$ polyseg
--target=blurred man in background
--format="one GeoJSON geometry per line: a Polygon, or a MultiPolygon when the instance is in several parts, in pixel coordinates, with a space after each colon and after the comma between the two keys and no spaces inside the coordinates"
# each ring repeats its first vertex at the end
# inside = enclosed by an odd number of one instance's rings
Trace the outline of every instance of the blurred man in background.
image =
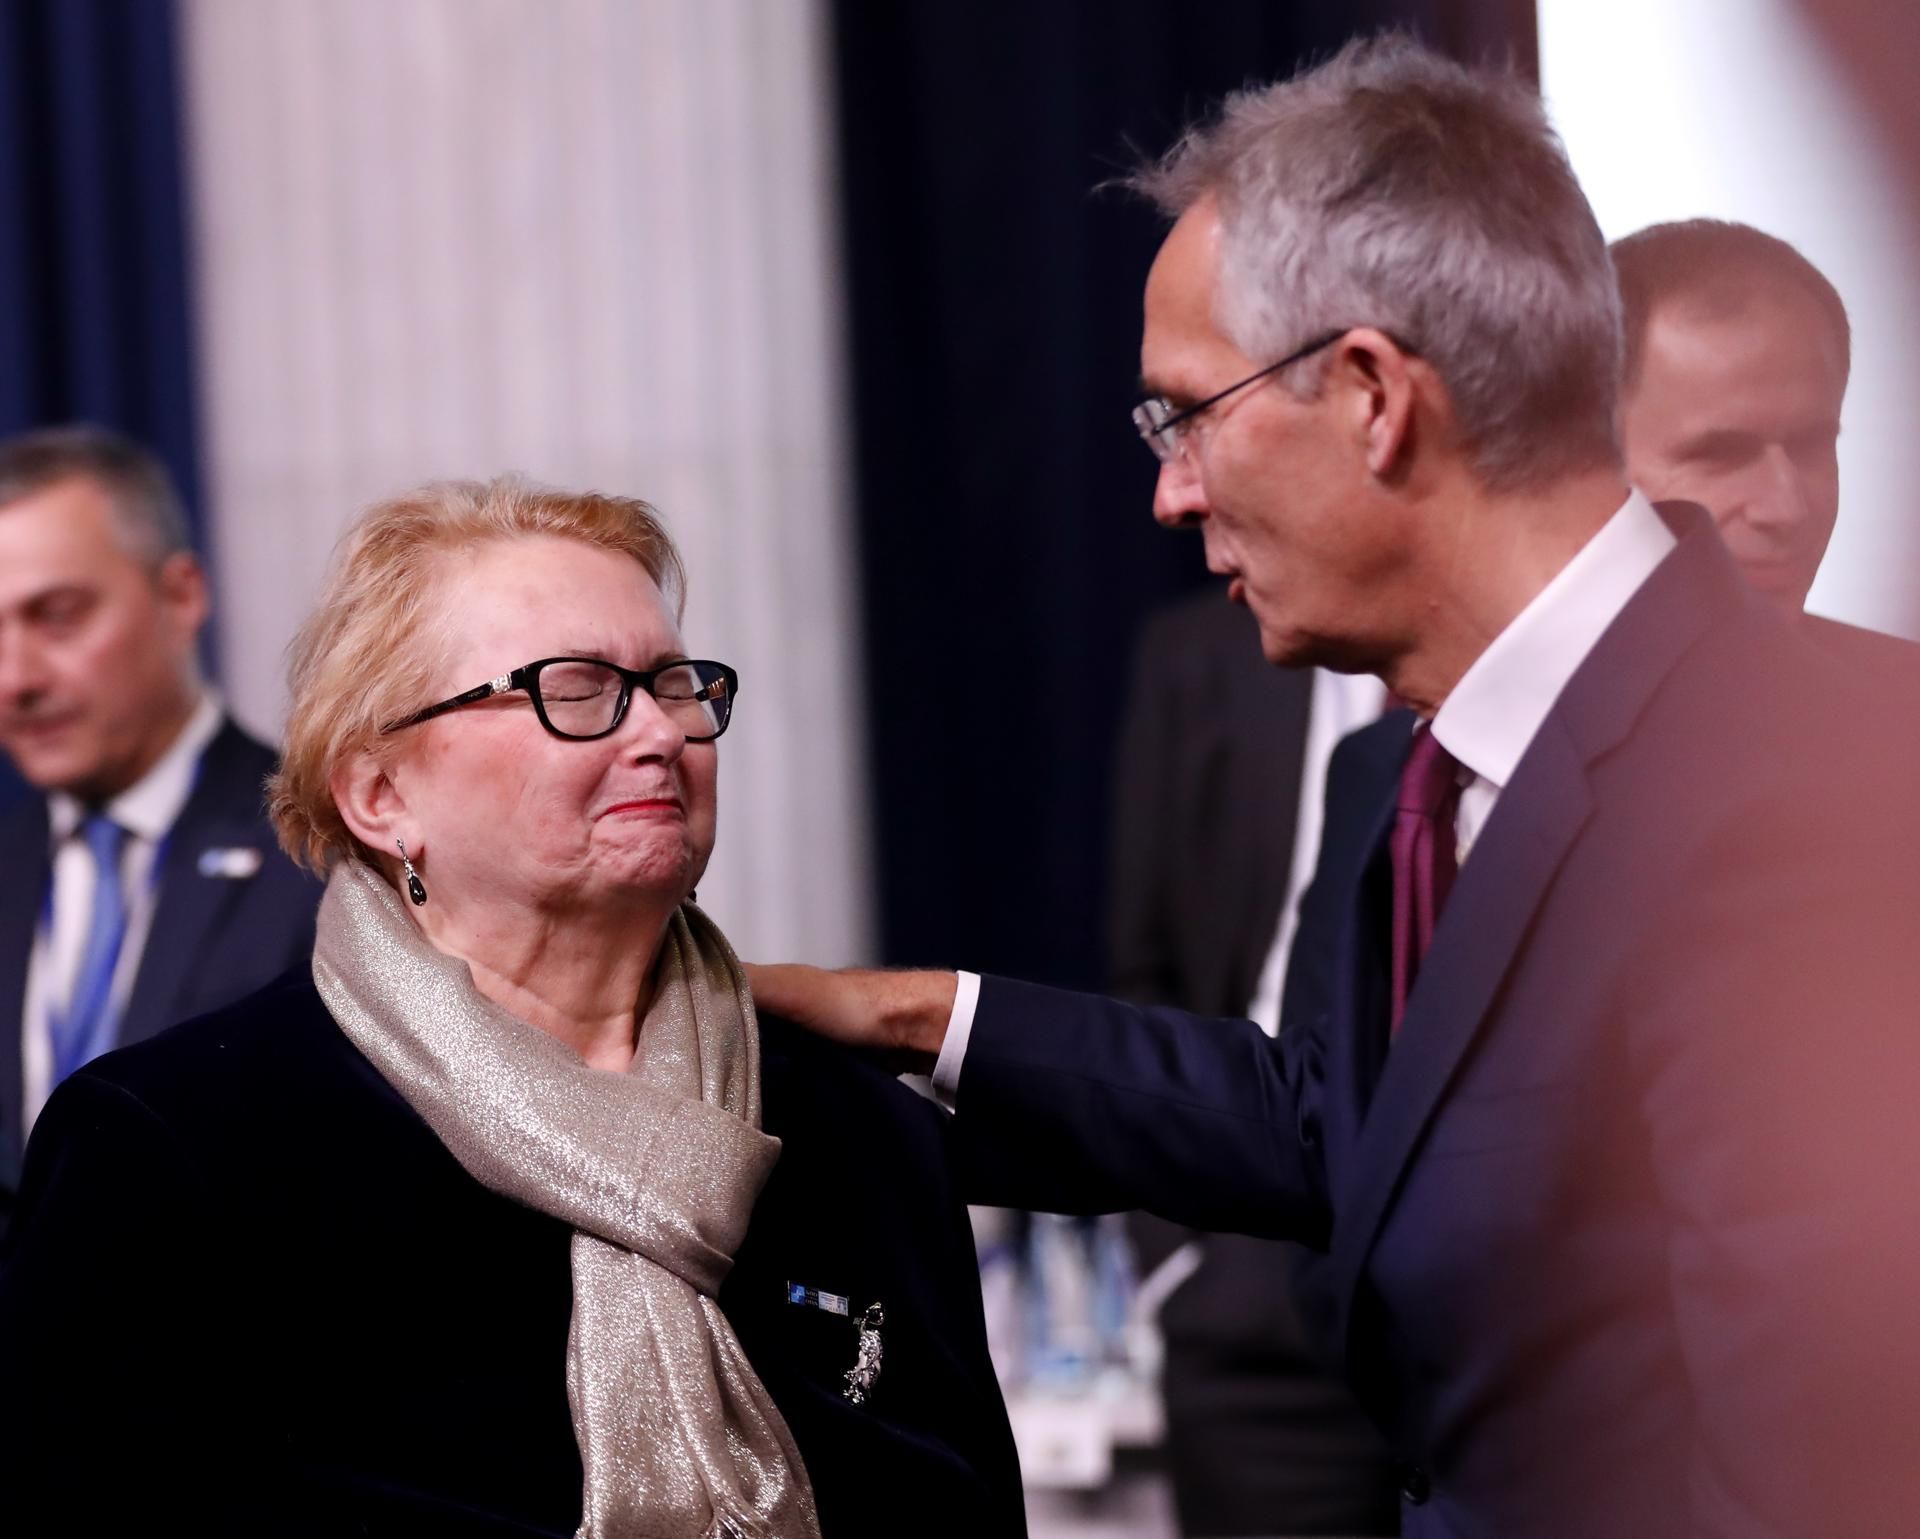
{"type": "Polygon", "coordinates": [[[1630,477],[1651,499],[1694,502],[1708,508],[1748,582],[1804,627],[1810,639],[1862,670],[1913,669],[1916,655],[1912,646],[1880,633],[1802,613],[1835,528],[1839,503],[1837,442],[1851,362],[1851,326],[1841,298],[1827,277],[1790,244],[1743,223],[1699,219],[1653,225],[1610,246],[1622,296],[1625,346],[1620,418],[1630,477]]]}
{"type": "Polygon", "coordinates": [[[1792,616],[1799,616],[1833,532],[1839,504],[1837,441],[1850,366],[1850,327],[1843,303],[1829,281],[1791,245],[1744,224],[1702,219],[1651,226],[1610,246],[1622,294],[1625,349],[1620,416],[1631,478],[1651,499],[1692,501],[1708,508],[1748,581],[1792,616]]]}
{"type": "Polygon", "coordinates": [[[196,643],[209,611],[206,578],[188,543],[184,515],[163,466],[135,443],[95,428],[39,430],[0,444],[0,749],[36,793],[0,818],[0,1234],[11,1208],[26,1134],[53,1085],[96,1054],[242,996],[309,954],[319,888],[281,855],[264,815],[263,784],[276,756],[228,718],[201,678],[196,643]]]}

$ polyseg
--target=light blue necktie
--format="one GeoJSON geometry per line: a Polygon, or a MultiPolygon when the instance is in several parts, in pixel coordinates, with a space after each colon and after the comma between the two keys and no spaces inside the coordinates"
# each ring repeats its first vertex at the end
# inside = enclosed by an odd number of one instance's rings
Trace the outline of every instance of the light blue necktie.
{"type": "Polygon", "coordinates": [[[121,857],[127,832],[105,815],[96,813],[85,821],[80,830],[95,864],[96,879],[92,914],[81,961],[66,1012],[53,1015],[54,1084],[112,1046],[116,1025],[112,1004],[113,981],[127,926],[127,912],[121,873],[121,857]]]}

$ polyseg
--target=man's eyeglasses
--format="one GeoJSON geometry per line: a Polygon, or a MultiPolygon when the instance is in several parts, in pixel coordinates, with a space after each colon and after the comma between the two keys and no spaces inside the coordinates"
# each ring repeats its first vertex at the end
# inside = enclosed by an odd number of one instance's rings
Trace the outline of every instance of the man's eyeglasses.
{"type": "Polygon", "coordinates": [[[669,720],[681,728],[689,742],[710,742],[726,731],[739,681],[734,668],[711,660],[681,660],[649,670],[630,670],[604,660],[578,657],[554,657],[535,661],[388,725],[384,730],[391,733],[496,695],[525,689],[543,728],[557,738],[581,741],[603,738],[616,730],[624,719],[636,687],[649,695],[669,720]]]}
{"type": "Polygon", "coordinates": [[[1262,368],[1198,403],[1176,412],[1164,397],[1150,397],[1132,410],[1132,420],[1139,434],[1160,462],[1171,463],[1179,459],[1186,425],[1225,398],[1266,377],[1301,361],[1337,341],[1353,328],[1348,327],[1322,335],[1278,361],[1262,368]]]}

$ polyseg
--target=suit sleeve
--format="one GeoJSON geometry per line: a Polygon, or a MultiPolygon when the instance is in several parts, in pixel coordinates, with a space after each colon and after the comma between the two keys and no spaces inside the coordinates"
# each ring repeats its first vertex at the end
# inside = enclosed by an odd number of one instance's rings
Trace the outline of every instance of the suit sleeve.
{"type": "Polygon", "coordinates": [[[1847,799],[1820,789],[1784,805],[1732,808],[1688,851],[1676,852],[1672,905],[1626,1016],[1663,1210],[1673,1311],[1701,1431],[1692,1484],[1700,1530],[1778,1535],[1909,1532],[1920,1505],[1920,1467],[1910,1448],[1920,1417],[1920,1231],[1913,1200],[1920,1153],[1920,891],[1920,841],[1882,825],[1863,835],[1847,799]]]}
{"type": "Polygon", "coordinates": [[[195,1271],[208,1269],[215,1236],[197,1176],[168,1131],[142,1104],[118,1086],[84,1072],[65,1083],[48,1103],[29,1146],[17,1212],[0,1261],[0,1511],[24,1521],[20,1532],[43,1531],[104,1532],[218,1531],[205,1507],[230,1474],[221,1466],[235,1454],[213,1385],[221,1376],[207,1349],[212,1279],[195,1284],[195,1271]]]}
{"type": "Polygon", "coordinates": [[[956,1140],[968,1201],[1044,1211],[1091,1213],[1144,1209],[1176,1223],[1324,1246],[1329,1221],[1316,1170],[1298,1134],[1299,1121],[1316,1087],[1302,1083],[1307,1055],[1274,1043],[1253,1022],[1220,1020],[985,977],[957,1093],[956,1140]]]}

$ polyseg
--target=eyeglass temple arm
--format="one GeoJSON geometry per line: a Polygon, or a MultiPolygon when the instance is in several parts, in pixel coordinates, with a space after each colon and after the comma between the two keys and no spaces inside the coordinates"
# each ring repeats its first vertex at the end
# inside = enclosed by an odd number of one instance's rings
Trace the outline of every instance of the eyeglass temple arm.
{"type": "Polygon", "coordinates": [[[513,674],[503,675],[441,702],[425,708],[383,729],[388,732],[400,730],[454,710],[465,705],[522,687],[523,683],[519,676],[523,670],[516,670],[513,674]]]}

